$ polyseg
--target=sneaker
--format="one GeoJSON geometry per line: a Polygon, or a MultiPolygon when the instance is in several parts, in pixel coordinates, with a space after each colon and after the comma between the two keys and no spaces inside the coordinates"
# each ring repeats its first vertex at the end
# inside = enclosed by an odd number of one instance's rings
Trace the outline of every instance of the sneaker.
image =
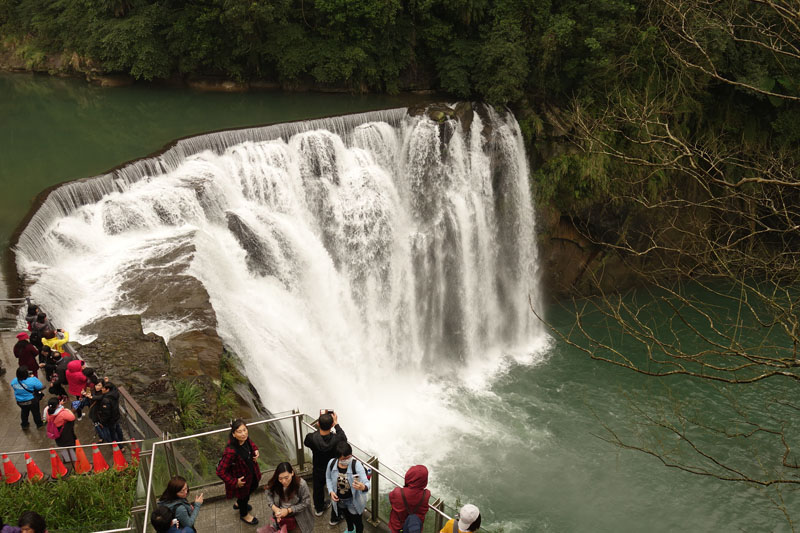
{"type": "Polygon", "coordinates": [[[343,521],[343,517],[336,517],[332,516],[329,522],[329,525],[334,526],[338,525],[339,523],[343,521]]]}
{"type": "Polygon", "coordinates": [[[82,414],[78,416],[77,416],[76,420],[78,421],[82,420],[83,416],[82,414]]]}
{"type": "Polygon", "coordinates": [[[331,506],[331,502],[327,501],[321,511],[318,511],[314,510],[314,515],[318,517],[323,515],[327,509],[331,506]]]}

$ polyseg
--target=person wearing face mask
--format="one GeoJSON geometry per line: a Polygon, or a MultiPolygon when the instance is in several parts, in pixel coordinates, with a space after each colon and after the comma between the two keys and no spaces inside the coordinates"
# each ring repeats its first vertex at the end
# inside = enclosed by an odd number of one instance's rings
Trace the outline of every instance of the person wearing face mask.
{"type": "Polygon", "coordinates": [[[290,463],[282,462],[277,467],[272,477],[266,485],[266,500],[274,515],[275,519],[274,528],[282,533],[297,531],[301,533],[313,533],[314,527],[314,520],[311,509],[311,498],[309,489],[305,480],[295,474],[290,463]]]}
{"type": "Polygon", "coordinates": [[[340,516],[344,515],[347,525],[346,533],[362,533],[364,529],[362,515],[366,506],[366,494],[370,487],[370,482],[366,475],[366,471],[360,461],[356,460],[352,454],[352,448],[348,442],[338,442],[337,447],[338,458],[331,459],[327,467],[327,488],[331,497],[333,507],[340,516]]]}
{"type": "Polygon", "coordinates": [[[234,505],[234,509],[238,509],[241,520],[250,525],[258,525],[258,519],[249,512],[253,509],[249,504],[250,495],[256,489],[261,478],[261,472],[257,460],[260,453],[255,443],[250,440],[247,426],[241,418],[232,422],[228,443],[216,470],[217,475],[224,481],[226,492],[226,498],[230,499],[236,497],[238,502],[234,505]]]}

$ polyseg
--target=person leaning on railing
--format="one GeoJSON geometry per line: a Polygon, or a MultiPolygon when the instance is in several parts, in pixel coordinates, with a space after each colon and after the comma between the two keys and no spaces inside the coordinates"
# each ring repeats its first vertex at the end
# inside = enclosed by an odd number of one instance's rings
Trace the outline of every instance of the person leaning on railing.
{"type": "Polygon", "coordinates": [[[461,509],[454,519],[450,519],[440,531],[440,533],[471,533],[479,530],[481,523],[481,516],[478,507],[472,504],[466,504],[461,509]]]}
{"type": "Polygon", "coordinates": [[[390,518],[388,526],[391,533],[400,533],[404,528],[405,521],[411,513],[419,518],[420,531],[429,508],[430,491],[426,490],[428,478],[428,469],[422,465],[416,465],[409,468],[405,475],[405,482],[403,487],[396,487],[389,493],[389,500],[391,507],[390,518]]]}
{"type": "Polygon", "coordinates": [[[54,330],[52,329],[46,329],[42,334],[42,344],[49,346],[54,350],[63,351],[63,347],[69,340],[69,333],[61,329],[54,330]]]}

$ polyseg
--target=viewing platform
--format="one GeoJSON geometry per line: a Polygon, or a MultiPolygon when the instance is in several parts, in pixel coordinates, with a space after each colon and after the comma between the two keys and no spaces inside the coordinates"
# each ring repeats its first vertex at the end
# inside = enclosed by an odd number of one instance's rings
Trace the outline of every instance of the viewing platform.
{"type": "MultiPolygon", "coordinates": [[[[305,478],[311,491],[311,454],[302,446],[305,435],[314,430],[311,418],[296,411],[276,414],[271,419],[247,421],[251,439],[257,443],[262,453],[259,461],[263,475],[260,488],[251,496],[252,513],[260,520],[257,528],[240,521],[238,512],[231,507],[235,500],[225,500],[224,487],[215,470],[226,441],[229,429],[225,427],[199,433],[174,436],[161,432],[136,403],[121,387],[124,438],[139,441],[141,453],[136,494],[128,523],[104,529],[105,533],[129,531],[151,531],[148,518],[169,478],[176,475],[186,478],[190,488],[188,499],[191,503],[199,492],[203,492],[205,501],[196,523],[197,531],[221,531],[228,533],[255,531],[269,520],[271,513],[267,506],[263,488],[278,462],[289,461],[297,473],[305,478]]],[[[7,372],[0,380],[0,407],[7,421],[0,430],[0,453],[7,453],[23,476],[25,471],[23,452],[30,451],[33,459],[47,475],[50,471],[49,449],[56,447],[55,442],[47,437],[45,428],[37,429],[32,423],[29,430],[20,429],[19,413],[10,384],[18,364],[13,354],[16,331],[1,331],[0,336],[0,358],[7,372]]],[[[364,530],[369,533],[386,532],[389,510],[387,493],[395,486],[403,486],[403,474],[393,470],[351,442],[356,458],[372,468],[372,484],[364,516],[364,530]]],[[[433,495],[430,500],[431,508],[425,522],[424,533],[435,533],[454,511],[433,495]]],[[[91,421],[85,412],[83,419],[75,423],[75,433],[82,446],[89,446],[98,440],[91,421]]],[[[346,522],[330,525],[330,509],[315,519],[314,533],[338,533],[346,530],[346,522]]],[[[101,452],[108,464],[113,464],[112,451],[108,445],[100,445],[101,452]]],[[[130,459],[130,446],[123,454],[130,459]]],[[[84,448],[88,456],[92,457],[90,449],[84,448]]]]}

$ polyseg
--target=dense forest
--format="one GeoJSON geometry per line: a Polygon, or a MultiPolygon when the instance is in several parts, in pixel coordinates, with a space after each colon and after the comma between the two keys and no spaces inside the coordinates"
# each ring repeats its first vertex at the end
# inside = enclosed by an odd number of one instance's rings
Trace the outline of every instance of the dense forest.
{"type": "MultiPolygon", "coordinates": [[[[5,48],[12,48],[32,64],[53,53],[85,58],[107,73],[125,73],[143,81],[189,75],[221,76],[242,81],[267,80],[285,87],[342,88],[353,91],[397,92],[403,90],[434,89],[461,99],[478,99],[514,107],[529,142],[551,131],[575,133],[584,148],[589,128],[576,127],[603,119],[607,138],[620,127],[606,122],[621,111],[637,129],[632,108],[656,114],[693,139],[713,139],[716,144],[747,143],[754,151],[790,146],[800,141],[800,76],[798,14],[788,0],[566,0],[557,2],[536,0],[205,0],[0,0],[0,34],[5,48]]],[[[547,181],[538,192],[561,207],[609,193],[609,179],[616,171],[614,158],[590,156],[585,152],[548,159],[547,181]]],[[[663,172],[649,177],[651,189],[663,184],[663,172]]]]}

